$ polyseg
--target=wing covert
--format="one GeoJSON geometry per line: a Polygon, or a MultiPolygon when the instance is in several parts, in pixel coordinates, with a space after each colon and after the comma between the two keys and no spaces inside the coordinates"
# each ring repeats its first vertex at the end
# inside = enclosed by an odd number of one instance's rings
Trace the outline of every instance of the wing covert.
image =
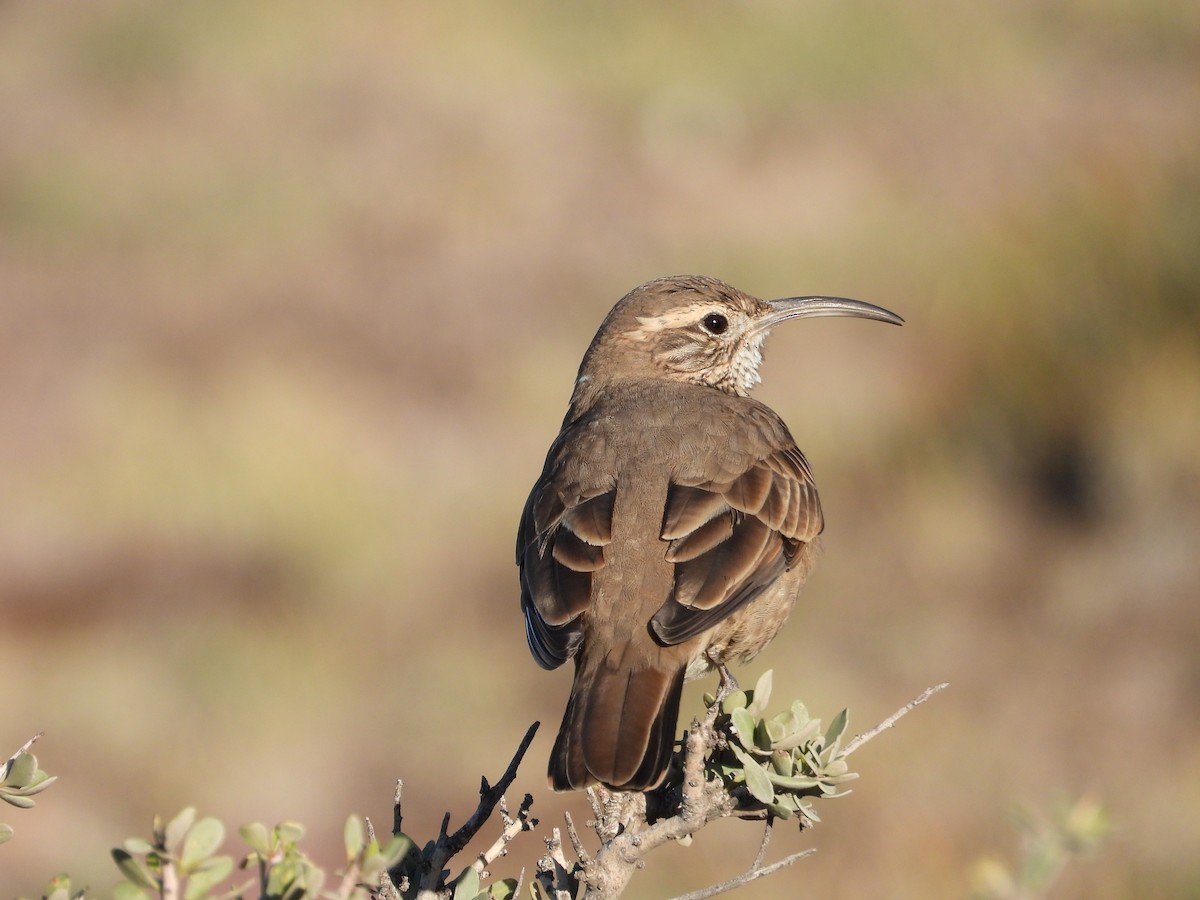
{"type": "Polygon", "coordinates": [[[823,528],[823,519],[811,472],[804,456],[791,442],[750,463],[730,478],[726,473],[719,481],[684,476],[669,485],[660,538],[668,542],[666,559],[675,564],[675,588],[650,622],[656,637],[665,644],[678,644],[700,634],[757,597],[790,567],[802,545],[814,539],[823,528]]]}

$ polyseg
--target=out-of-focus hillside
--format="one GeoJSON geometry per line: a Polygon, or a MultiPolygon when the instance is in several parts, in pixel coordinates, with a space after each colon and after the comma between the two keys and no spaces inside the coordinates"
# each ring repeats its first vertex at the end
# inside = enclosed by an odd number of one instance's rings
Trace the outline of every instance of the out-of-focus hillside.
{"type": "MultiPolygon", "coordinates": [[[[760,397],[782,413],[813,463],[828,519],[824,556],[787,631],[743,676],[774,667],[777,697],[800,695],[819,716],[850,706],[852,731],[866,727],[936,681],[953,687],[857,756],[862,779],[811,835],[780,828],[776,851],[817,845],[819,854],[737,896],[962,897],[980,855],[1015,851],[1014,802],[1047,807],[1089,791],[1110,807],[1117,830],[1099,858],[1068,871],[1057,897],[1166,898],[1200,894],[1200,189],[1200,6],[1070,1],[1052,4],[465,4],[4,4],[0,13],[0,752],[44,729],[39,758],[60,779],[31,811],[5,813],[17,836],[0,850],[0,895],[35,894],[63,868],[103,896],[117,879],[106,850],[190,802],[230,823],[302,819],[331,866],[348,811],[388,823],[393,779],[406,779],[406,826],[432,837],[445,808],[470,812],[481,772],[496,777],[531,719],[545,722],[519,781],[547,828],[583,800],[549,794],[541,776],[569,677],[537,669],[524,646],[512,552],[517,515],[563,412],[578,359],[609,306],[638,282],[674,272],[711,273],[763,297],[818,291],[870,299],[906,316],[904,330],[845,320],[800,322],[771,337],[760,397]]],[[[724,822],[654,861],[635,885],[636,896],[666,896],[731,876],[753,858],[758,829],[724,822]]],[[[531,837],[513,849],[513,867],[542,851],[531,837]]]]}

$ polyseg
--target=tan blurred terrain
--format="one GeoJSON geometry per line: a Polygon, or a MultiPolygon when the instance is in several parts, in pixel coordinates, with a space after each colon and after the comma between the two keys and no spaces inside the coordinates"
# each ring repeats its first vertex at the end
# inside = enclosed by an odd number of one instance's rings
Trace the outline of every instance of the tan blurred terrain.
{"type": "MultiPolygon", "coordinates": [[[[813,462],[828,521],[823,558],[788,629],[743,677],[774,667],[777,700],[799,695],[818,716],[849,706],[852,732],[867,727],[936,681],[953,687],[858,754],[855,794],[823,806],[818,830],[777,829],[774,854],[816,845],[819,854],[734,896],[963,897],[979,856],[1016,853],[1013,803],[1051,807],[1088,792],[1109,806],[1117,829],[1099,857],[1068,870],[1056,897],[1200,897],[1200,12],[1196,3],[791,4],[740,4],[4,4],[0,10],[0,752],[41,731],[40,762],[60,779],[31,811],[1,811],[17,836],[0,850],[0,896],[35,895],[62,869],[103,897],[118,878],[107,849],[188,803],[231,824],[301,819],[323,864],[336,865],[342,820],[353,810],[387,827],[394,778],[406,779],[406,827],[429,838],[448,807],[457,823],[473,809],[480,773],[496,778],[531,719],[545,723],[518,782],[547,830],[583,800],[549,794],[542,773],[570,676],[538,670],[524,646],[512,552],[517,516],[564,410],[577,362],[608,307],[636,283],[674,271],[713,274],[763,297],[819,291],[873,300],[903,314],[905,329],[822,319],[781,329],[770,339],[760,397],[780,412],[813,462]]],[[[758,828],[726,821],[649,864],[630,896],[668,896],[734,875],[752,860],[758,828]]],[[[513,872],[544,849],[532,835],[513,848],[513,872]]]]}

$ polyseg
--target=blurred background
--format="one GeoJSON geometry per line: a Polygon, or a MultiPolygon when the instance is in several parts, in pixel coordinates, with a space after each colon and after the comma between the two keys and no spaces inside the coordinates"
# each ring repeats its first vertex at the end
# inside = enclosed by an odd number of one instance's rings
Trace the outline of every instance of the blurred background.
{"type": "MultiPolygon", "coordinates": [[[[777,701],[799,697],[826,720],[846,705],[857,733],[941,680],[953,686],[858,754],[854,795],[822,806],[815,832],[778,828],[773,855],[816,845],[818,854],[736,896],[963,897],[980,856],[1016,854],[1015,803],[1047,810],[1086,794],[1109,808],[1116,830],[1099,855],[1064,874],[1057,897],[1200,897],[1200,4],[1178,0],[870,4],[854,2],[538,3],[7,3],[0,7],[0,746],[5,756],[40,730],[39,761],[60,778],[33,810],[4,812],[17,836],[0,850],[0,895],[35,894],[60,870],[104,896],[118,878],[107,849],[190,803],[230,824],[303,820],[319,862],[337,865],[342,821],[353,810],[388,828],[394,779],[405,778],[405,827],[431,839],[446,808],[457,826],[474,808],[481,773],[496,779],[531,720],[544,722],[513,792],[534,791],[543,833],[584,802],[546,790],[543,770],[570,676],[538,670],[524,644],[513,555],[516,519],[565,408],[578,361],[605,312],[632,286],[665,273],[710,273],[764,298],[822,292],[866,298],[904,314],[905,328],[825,318],[776,330],[757,396],[782,413],[814,467],[828,519],[823,557],[786,632],[742,676],[774,668],[777,701]]],[[[630,896],[668,896],[733,876],[753,859],[759,828],[727,821],[652,859],[630,896]]],[[[544,851],[536,834],[514,846],[505,875],[544,851]]]]}

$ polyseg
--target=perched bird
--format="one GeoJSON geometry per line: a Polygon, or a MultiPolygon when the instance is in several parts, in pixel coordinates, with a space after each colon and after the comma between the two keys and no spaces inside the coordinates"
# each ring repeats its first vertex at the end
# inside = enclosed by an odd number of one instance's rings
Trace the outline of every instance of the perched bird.
{"type": "Polygon", "coordinates": [[[549,781],[556,790],[581,789],[598,782],[617,790],[648,790],[661,782],[672,753],[683,681],[759,653],[784,625],[813,560],[813,543],[824,525],[810,466],[777,413],[747,395],[758,381],[763,341],[772,327],[791,318],[852,315],[901,325],[898,314],[857,300],[803,296],[764,302],[711,277],[677,276],[652,281],[629,292],[608,314],[582,360],[566,416],[521,515],[516,550],[528,642],[538,664],[549,669],[575,659],[572,690],[549,764],[549,781]]]}

